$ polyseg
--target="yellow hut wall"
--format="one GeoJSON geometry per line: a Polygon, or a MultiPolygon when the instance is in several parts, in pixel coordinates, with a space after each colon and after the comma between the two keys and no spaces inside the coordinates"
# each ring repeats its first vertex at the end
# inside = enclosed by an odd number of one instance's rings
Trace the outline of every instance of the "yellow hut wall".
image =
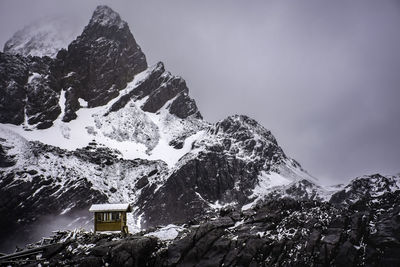
{"type": "Polygon", "coordinates": [[[105,212],[95,212],[94,215],[94,230],[97,231],[122,231],[123,227],[126,226],[126,212],[120,212],[121,214],[120,220],[118,221],[99,221],[98,218],[98,213],[102,214],[105,212]]]}

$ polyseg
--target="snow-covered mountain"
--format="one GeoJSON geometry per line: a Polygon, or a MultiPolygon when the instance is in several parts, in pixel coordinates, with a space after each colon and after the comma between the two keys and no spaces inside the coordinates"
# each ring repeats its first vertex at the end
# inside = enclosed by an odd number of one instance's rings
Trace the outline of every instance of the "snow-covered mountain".
{"type": "Polygon", "coordinates": [[[385,176],[378,174],[371,175],[365,175],[354,179],[347,185],[341,190],[332,195],[330,202],[335,204],[348,205],[353,204],[359,202],[372,200],[386,194],[393,193],[400,190],[400,174],[396,175],[389,175],[385,176]]]}
{"type": "MultiPolygon", "coordinates": [[[[168,72],[162,62],[149,67],[144,55],[125,22],[110,7],[98,6],[81,34],[64,49],[54,46],[59,51],[54,58],[18,55],[7,48],[0,56],[0,213],[0,236],[29,235],[43,218],[52,215],[84,224],[91,223],[86,213],[90,204],[98,202],[130,202],[135,209],[130,220],[132,230],[202,219],[208,213],[229,206],[245,211],[272,199],[289,197],[298,200],[324,201],[341,188],[329,190],[319,184],[317,179],[304,170],[300,164],[286,155],[271,132],[247,116],[234,115],[213,124],[204,120],[183,79],[168,72]]],[[[35,39],[37,55],[47,55],[47,47],[41,48],[40,39],[35,39]]],[[[31,31],[19,33],[20,39],[26,40],[31,31]]],[[[28,51],[21,40],[20,51],[28,51]]]]}
{"type": "MultiPolygon", "coordinates": [[[[30,198],[17,198],[16,207],[28,207],[32,208],[31,219],[47,212],[31,203],[47,203],[58,200],[58,207],[54,207],[51,212],[66,214],[97,200],[116,202],[130,202],[136,207],[135,220],[145,226],[186,220],[189,216],[202,214],[204,210],[227,205],[252,206],[278,187],[288,186],[305,180],[312,186],[317,181],[303,170],[299,164],[286,156],[271,133],[255,121],[245,116],[231,116],[213,125],[204,121],[183,79],[168,72],[161,62],[148,67],[145,57],[126,24],[117,13],[105,6],[99,6],[81,34],[64,49],[60,50],[55,59],[15,55],[6,51],[0,55],[1,84],[0,99],[1,144],[6,168],[2,168],[2,188],[12,198],[9,188],[24,183],[24,194],[30,198]],[[77,199],[59,201],[68,198],[71,193],[82,188],[91,189],[77,199]]],[[[7,210],[10,214],[8,223],[15,221],[24,224],[26,213],[21,211],[7,210]]],[[[310,197],[318,197],[315,189],[310,197]]]]}

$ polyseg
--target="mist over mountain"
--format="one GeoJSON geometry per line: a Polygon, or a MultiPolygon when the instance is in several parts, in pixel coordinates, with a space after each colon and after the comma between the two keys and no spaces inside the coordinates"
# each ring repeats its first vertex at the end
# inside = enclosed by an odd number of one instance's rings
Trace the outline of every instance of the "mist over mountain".
{"type": "Polygon", "coordinates": [[[213,124],[205,120],[184,79],[171,73],[162,61],[149,66],[145,55],[126,22],[110,7],[102,5],[97,7],[81,33],[65,44],[68,38],[53,42],[57,35],[45,28],[25,29],[17,33],[6,43],[4,52],[0,54],[0,226],[1,249],[10,251],[18,244],[37,241],[39,233],[49,236],[59,223],[60,230],[76,227],[90,228],[94,220],[87,210],[92,203],[130,203],[134,209],[128,218],[129,229],[135,235],[111,240],[88,232],[58,233],[50,239],[50,248],[59,251],[45,254],[50,263],[131,265],[135,262],[147,263],[151,266],[200,265],[312,265],[334,264],[339,265],[399,264],[399,201],[400,177],[376,174],[357,178],[344,185],[326,187],[285,152],[272,132],[247,115],[231,115],[213,124]],[[74,246],[69,254],[67,244],[74,246]]]}
{"type": "Polygon", "coordinates": [[[72,27],[70,18],[64,17],[53,17],[51,18],[45,18],[28,25],[14,34],[4,45],[3,52],[11,54],[19,54],[25,56],[29,55],[42,57],[47,56],[54,58],[60,50],[67,47],[71,41],[75,39],[80,33],[81,29],[78,27],[72,27]]]}

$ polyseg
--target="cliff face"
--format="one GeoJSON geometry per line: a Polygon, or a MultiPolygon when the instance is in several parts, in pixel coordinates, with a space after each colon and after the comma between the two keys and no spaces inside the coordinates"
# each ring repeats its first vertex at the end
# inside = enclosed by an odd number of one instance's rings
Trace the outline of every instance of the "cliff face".
{"type": "Polygon", "coordinates": [[[54,61],[49,58],[30,57],[26,58],[18,55],[13,55],[0,53],[0,123],[9,123],[18,125],[25,122],[28,124],[35,124],[38,129],[48,128],[61,112],[58,102],[59,102],[60,89],[57,78],[51,70],[56,67],[54,61]]]}
{"type": "Polygon", "coordinates": [[[100,6],[96,8],[90,21],[83,31],[81,35],[68,46],[68,51],[61,51],[57,57],[60,60],[65,80],[63,88],[66,92],[66,108],[63,120],[68,121],[76,118],[75,112],[79,107],[78,99],[81,98],[87,102],[89,107],[95,107],[103,105],[107,103],[118,95],[119,90],[125,88],[128,82],[132,80],[135,74],[144,71],[147,67],[145,56],[136,42],[126,22],[122,21],[119,15],[109,8],[105,6],[100,6]]]}

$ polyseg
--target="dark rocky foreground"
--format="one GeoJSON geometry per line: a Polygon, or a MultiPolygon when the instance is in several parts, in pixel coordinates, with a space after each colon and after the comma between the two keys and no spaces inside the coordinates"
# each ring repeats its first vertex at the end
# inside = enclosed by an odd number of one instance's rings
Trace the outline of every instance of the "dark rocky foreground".
{"type": "Polygon", "coordinates": [[[205,215],[201,222],[193,221],[183,226],[184,228],[174,240],[163,241],[145,234],[154,231],[154,228],[134,235],[123,237],[118,234],[108,235],[83,232],[60,232],[50,241],[54,244],[47,252],[43,253],[41,259],[30,262],[21,261],[17,264],[32,266],[38,264],[54,266],[66,265],[93,266],[400,266],[400,191],[391,193],[386,193],[378,197],[363,199],[344,208],[332,203],[313,201],[297,201],[289,198],[268,200],[250,210],[240,211],[230,208],[225,208],[214,214],[205,215]]]}

